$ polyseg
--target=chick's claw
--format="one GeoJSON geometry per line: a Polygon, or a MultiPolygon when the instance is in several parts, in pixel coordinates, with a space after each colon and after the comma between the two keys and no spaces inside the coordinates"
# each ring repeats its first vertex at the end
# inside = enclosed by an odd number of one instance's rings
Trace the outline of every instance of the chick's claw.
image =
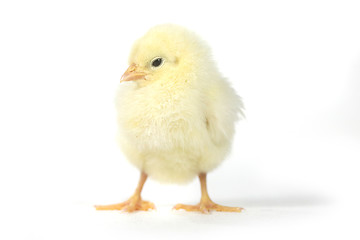
{"type": "Polygon", "coordinates": [[[150,210],[155,209],[155,205],[151,202],[147,201],[142,201],[144,200],[131,198],[130,199],[122,203],[107,205],[99,205],[95,206],[96,210],[121,210],[127,212],[142,211],[146,211],[150,210]]]}

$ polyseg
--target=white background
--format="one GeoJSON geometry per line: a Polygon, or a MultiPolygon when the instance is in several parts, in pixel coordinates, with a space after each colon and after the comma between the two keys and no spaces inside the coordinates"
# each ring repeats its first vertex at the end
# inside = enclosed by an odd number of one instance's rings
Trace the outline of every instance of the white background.
{"type": "Polygon", "coordinates": [[[0,222],[2,239],[128,239],[142,237],[147,239],[178,238],[291,239],[316,239],[332,237],[339,239],[358,239],[359,206],[360,112],[360,8],[358,1],[223,1],[210,3],[206,1],[151,1],[0,1],[0,181],[1,187],[0,222]],[[244,207],[244,213],[213,213],[209,215],[171,211],[172,206],[178,203],[197,203],[200,195],[197,179],[187,186],[165,185],[149,180],[145,186],[142,197],[155,203],[157,211],[142,213],[96,212],[92,205],[124,201],[131,195],[138,181],[139,172],[127,162],[116,145],[115,136],[116,130],[114,96],[121,75],[127,67],[127,58],[132,42],[146,32],[149,27],[161,23],[178,23],[196,32],[209,43],[221,71],[232,83],[245,102],[247,119],[239,123],[232,153],[222,166],[208,176],[210,196],[219,203],[244,207]]]}

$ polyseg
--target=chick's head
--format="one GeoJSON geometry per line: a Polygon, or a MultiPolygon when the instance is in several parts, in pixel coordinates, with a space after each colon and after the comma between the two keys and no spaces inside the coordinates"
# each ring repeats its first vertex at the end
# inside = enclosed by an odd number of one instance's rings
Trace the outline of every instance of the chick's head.
{"type": "Polygon", "coordinates": [[[135,42],[129,57],[129,67],[122,77],[121,82],[126,81],[135,81],[144,86],[156,82],[164,82],[185,83],[189,81],[193,81],[198,78],[197,73],[202,72],[211,64],[208,47],[195,34],[180,26],[169,24],[155,26],[151,29],[142,37],[135,42]]]}

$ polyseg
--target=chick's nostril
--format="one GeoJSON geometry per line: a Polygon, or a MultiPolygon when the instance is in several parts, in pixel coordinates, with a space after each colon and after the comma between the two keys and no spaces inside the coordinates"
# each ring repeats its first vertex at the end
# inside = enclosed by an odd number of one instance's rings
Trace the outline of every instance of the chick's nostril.
{"type": "Polygon", "coordinates": [[[128,72],[134,72],[135,71],[137,66],[135,64],[131,64],[128,69],[128,72]]]}

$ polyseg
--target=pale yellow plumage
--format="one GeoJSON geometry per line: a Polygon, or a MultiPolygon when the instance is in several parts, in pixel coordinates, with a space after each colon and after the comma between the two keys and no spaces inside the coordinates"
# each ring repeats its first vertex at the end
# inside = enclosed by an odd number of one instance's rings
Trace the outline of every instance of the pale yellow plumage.
{"type": "Polygon", "coordinates": [[[153,178],[165,182],[175,182],[179,183],[188,181],[201,172],[208,172],[218,166],[228,153],[234,132],[234,124],[241,107],[240,100],[228,83],[220,74],[212,61],[208,47],[194,34],[180,27],[172,25],[161,25],[155,27],[135,43],[128,62],[137,64],[142,68],[147,69],[152,73],[147,80],[128,82],[121,85],[117,95],[118,120],[120,128],[119,138],[122,149],[129,161],[153,178]],[[158,69],[152,70],[148,63],[157,56],[163,57],[166,62],[158,69]]]}
{"type": "MultiPolygon", "coordinates": [[[[119,141],[121,148],[127,159],[145,174],[154,179],[162,182],[177,183],[185,183],[202,173],[206,173],[217,167],[225,158],[230,149],[234,133],[234,126],[236,121],[241,114],[242,102],[228,82],[222,77],[211,57],[210,50],[204,42],[195,34],[179,26],[166,24],[157,26],[149,30],[143,37],[136,41],[130,55],[129,62],[137,72],[143,73],[144,77],[135,81],[128,81],[121,84],[117,93],[116,104],[118,112],[119,135],[119,141]],[[152,67],[152,59],[162,58],[162,64],[158,67],[152,67]]],[[[133,74],[135,70],[128,70],[133,74]]]]}

